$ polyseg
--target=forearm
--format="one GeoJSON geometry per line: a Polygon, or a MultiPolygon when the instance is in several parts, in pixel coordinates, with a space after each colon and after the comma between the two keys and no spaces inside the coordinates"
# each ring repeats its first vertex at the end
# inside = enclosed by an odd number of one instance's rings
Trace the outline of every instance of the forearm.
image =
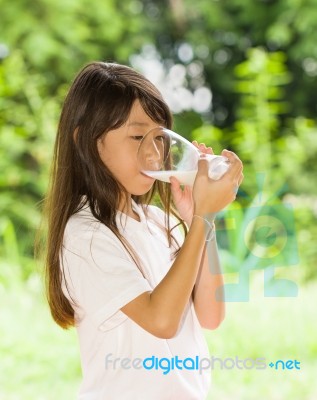
{"type": "Polygon", "coordinates": [[[216,238],[213,241],[207,242],[203,253],[199,270],[193,292],[194,305],[197,316],[202,327],[208,329],[216,329],[220,324],[224,318],[225,312],[225,303],[223,285],[223,276],[219,259],[216,238]]]}
{"type": "Polygon", "coordinates": [[[159,319],[158,323],[171,329],[171,331],[176,332],[186,306],[193,290],[197,277],[203,253],[205,240],[205,229],[203,220],[195,219],[191,226],[180,251],[169,271],[163,279],[152,292],[150,298],[150,307],[154,315],[159,319]]]}

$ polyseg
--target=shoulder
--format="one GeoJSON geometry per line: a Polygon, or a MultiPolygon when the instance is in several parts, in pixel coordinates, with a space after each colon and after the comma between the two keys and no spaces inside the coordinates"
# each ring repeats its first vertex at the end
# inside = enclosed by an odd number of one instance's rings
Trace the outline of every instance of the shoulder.
{"type": "Polygon", "coordinates": [[[65,232],[67,234],[77,235],[82,232],[92,232],[99,228],[100,223],[92,214],[88,206],[83,208],[76,213],[71,216],[68,221],[66,225],[65,232]]]}
{"type": "Polygon", "coordinates": [[[86,206],[70,217],[66,225],[64,233],[64,242],[69,243],[75,244],[75,242],[80,243],[90,243],[93,238],[97,239],[100,238],[104,241],[105,245],[108,242],[117,243],[118,240],[115,234],[109,228],[94,217],[90,210],[89,206],[86,206]]]}

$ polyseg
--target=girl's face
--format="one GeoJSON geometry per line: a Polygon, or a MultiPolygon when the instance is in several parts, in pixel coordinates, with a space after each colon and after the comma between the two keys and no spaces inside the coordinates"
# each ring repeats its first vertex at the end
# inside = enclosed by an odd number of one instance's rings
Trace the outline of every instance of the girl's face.
{"type": "Polygon", "coordinates": [[[159,124],[153,121],[144,111],[139,100],[136,100],[133,105],[129,116],[125,124],[118,129],[112,130],[98,140],[98,151],[101,159],[115,177],[125,188],[130,194],[137,195],[141,195],[147,193],[151,188],[155,180],[141,173],[137,160],[137,155],[138,147],[143,136],[150,130],[159,126],[159,124]]]}

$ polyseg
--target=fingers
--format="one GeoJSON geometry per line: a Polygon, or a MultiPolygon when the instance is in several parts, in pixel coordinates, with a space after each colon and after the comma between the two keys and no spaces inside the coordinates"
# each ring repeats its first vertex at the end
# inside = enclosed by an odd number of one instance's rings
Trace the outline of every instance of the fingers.
{"type": "Polygon", "coordinates": [[[240,179],[242,182],[243,176],[242,172],[243,170],[243,165],[241,161],[238,156],[234,153],[230,151],[226,150],[223,150],[221,154],[225,157],[227,157],[229,161],[230,165],[227,173],[226,174],[227,178],[228,177],[239,184],[240,179]]]}
{"type": "Polygon", "coordinates": [[[206,147],[206,145],[204,143],[198,144],[199,143],[195,140],[191,143],[195,145],[194,146],[198,148],[201,153],[209,154],[213,155],[214,153],[212,148],[210,147],[206,147]]]}
{"type": "Polygon", "coordinates": [[[241,173],[238,180],[238,186],[240,186],[244,178],[244,175],[241,171],[241,173]]]}
{"type": "Polygon", "coordinates": [[[244,174],[241,172],[238,177],[236,181],[234,181],[235,186],[236,190],[237,193],[239,188],[239,187],[243,181],[244,178],[244,174]]]}
{"type": "Polygon", "coordinates": [[[173,201],[177,208],[182,207],[184,210],[184,206],[185,206],[192,203],[193,199],[192,198],[192,189],[191,187],[186,185],[182,188],[180,183],[177,178],[176,178],[172,176],[169,178],[171,185],[171,190],[173,201]]]}
{"type": "Polygon", "coordinates": [[[202,153],[198,162],[198,168],[197,177],[200,176],[205,176],[208,180],[208,176],[209,162],[205,159],[205,155],[203,154],[202,153]]]}
{"type": "Polygon", "coordinates": [[[169,178],[171,185],[171,192],[175,202],[178,202],[182,195],[182,190],[180,186],[180,183],[177,178],[176,178],[172,176],[169,178]]]}
{"type": "MultiPolygon", "coordinates": [[[[243,165],[241,161],[237,155],[233,152],[225,149],[221,153],[223,156],[228,158],[230,165],[228,171],[225,175],[234,183],[234,189],[237,193],[238,188],[242,182],[244,177],[243,172],[243,165]]],[[[207,147],[204,143],[199,144],[195,139],[192,143],[193,143],[196,148],[198,148],[201,153],[201,160],[204,154],[214,154],[214,153],[211,147],[207,147]]],[[[202,165],[198,169],[198,171],[201,171],[200,174],[208,173],[208,163],[204,163],[199,161],[198,167],[201,163],[202,165]]]]}
{"type": "Polygon", "coordinates": [[[230,166],[226,175],[232,180],[233,186],[233,199],[235,200],[240,186],[244,178],[243,171],[243,165],[241,161],[238,156],[234,153],[230,151],[226,150],[222,150],[222,155],[228,158],[230,163],[230,166]]]}
{"type": "Polygon", "coordinates": [[[180,183],[176,177],[172,176],[170,176],[169,181],[170,179],[171,187],[174,189],[176,189],[180,187],[180,183]]]}

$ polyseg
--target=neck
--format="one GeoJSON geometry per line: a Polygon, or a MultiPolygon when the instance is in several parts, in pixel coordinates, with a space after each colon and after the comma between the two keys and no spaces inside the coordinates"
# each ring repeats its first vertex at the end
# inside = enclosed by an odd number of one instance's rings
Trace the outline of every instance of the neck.
{"type": "Polygon", "coordinates": [[[130,193],[129,195],[121,196],[119,203],[118,210],[124,213],[132,212],[132,201],[130,193]]]}
{"type": "Polygon", "coordinates": [[[132,210],[132,199],[130,194],[127,198],[122,198],[120,202],[118,210],[127,215],[139,221],[140,220],[138,214],[132,210]]]}

